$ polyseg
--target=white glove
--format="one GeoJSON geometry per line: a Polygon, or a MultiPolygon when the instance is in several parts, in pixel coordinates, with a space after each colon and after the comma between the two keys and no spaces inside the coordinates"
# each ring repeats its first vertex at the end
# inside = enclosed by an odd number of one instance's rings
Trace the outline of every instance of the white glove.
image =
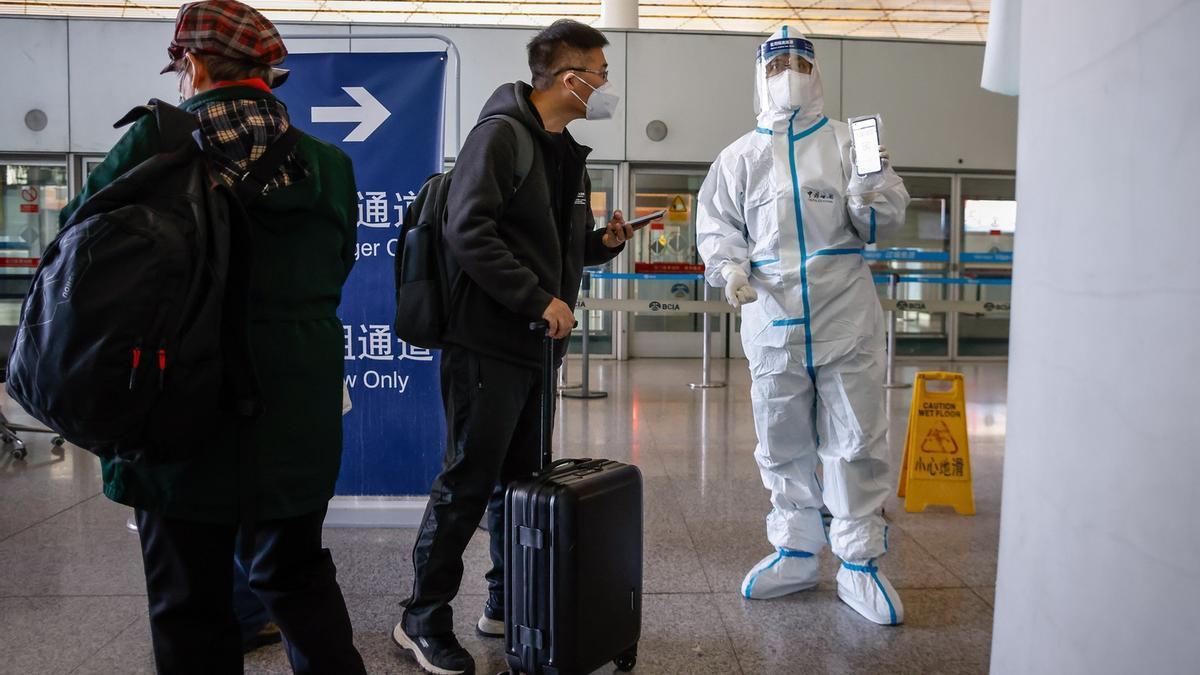
{"type": "Polygon", "coordinates": [[[748,277],[744,269],[739,265],[728,263],[722,268],[722,276],[726,279],[725,296],[729,304],[736,310],[745,304],[753,303],[758,299],[757,292],[750,286],[748,277]]]}

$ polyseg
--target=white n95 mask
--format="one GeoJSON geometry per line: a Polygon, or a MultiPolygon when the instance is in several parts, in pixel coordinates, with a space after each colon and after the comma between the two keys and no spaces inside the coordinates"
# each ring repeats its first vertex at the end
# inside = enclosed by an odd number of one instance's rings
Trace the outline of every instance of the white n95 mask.
{"type": "Polygon", "coordinates": [[[586,102],[573,91],[571,93],[585,105],[587,120],[604,120],[612,118],[619,103],[620,96],[614,92],[614,88],[611,82],[606,82],[598,88],[592,86],[580,77],[575,77],[578,81],[582,82],[594,91],[586,102]]]}
{"type": "Polygon", "coordinates": [[[804,74],[791,70],[777,75],[767,80],[768,95],[772,107],[777,110],[800,110],[803,115],[807,116],[821,114],[823,106],[823,88],[815,66],[812,74],[804,74]]]}

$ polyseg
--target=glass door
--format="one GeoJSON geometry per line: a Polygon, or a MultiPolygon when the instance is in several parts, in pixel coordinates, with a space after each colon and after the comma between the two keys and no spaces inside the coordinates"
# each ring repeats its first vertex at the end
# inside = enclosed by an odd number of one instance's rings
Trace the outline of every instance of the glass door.
{"type": "Polygon", "coordinates": [[[59,229],[57,217],[68,201],[67,167],[65,161],[52,161],[16,158],[10,159],[0,158],[0,301],[4,314],[0,322],[10,325],[14,324],[21,300],[28,289],[44,248],[53,240],[59,229]]]}
{"type": "MultiPolygon", "coordinates": [[[[951,176],[904,174],[903,179],[911,197],[904,224],[865,253],[875,275],[879,296],[886,299],[891,291],[885,278],[894,275],[899,279],[895,289],[896,299],[902,301],[941,300],[950,297],[949,286],[941,281],[949,276],[951,251],[951,212],[953,180],[951,176]]],[[[911,311],[898,311],[895,317],[897,357],[947,357],[950,351],[948,314],[911,311]]]]}
{"type": "MultiPolygon", "coordinates": [[[[639,217],[660,210],[668,211],[664,218],[639,231],[634,237],[632,273],[636,276],[630,282],[630,297],[642,300],[703,300],[706,283],[702,280],[703,266],[696,249],[696,200],[706,172],[702,170],[676,169],[635,169],[632,179],[632,217],[639,217]]],[[[630,332],[630,355],[634,357],[699,357],[702,351],[703,315],[669,315],[634,313],[630,332]]],[[[723,316],[712,315],[713,345],[718,349],[725,339],[719,333],[723,316]]],[[[719,297],[715,291],[709,297],[719,297]]]]}
{"type": "MultiPolygon", "coordinates": [[[[960,272],[966,283],[960,286],[960,298],[966,301],[992,303],[1006,307],[1011,301],[1011,282],[1016,219],[1015,179],[1011,177],[961,176],[960,181],[961,235],[960,272]]],[[[958,313],[957,318],[957,331],[956,357],[977,358],[981,357],[1004,358],[1008,355],[1009,311],[982,314],[958,313]]]]}
{"type": "MultiPolygon", "coordinates": [[[[591,185],[590,203],[597,227],[604,227],[619,204],[617,189],[617,166],[591,165],[588,169],[591,185]]],[[[612,356],[615,350],[616,312],[588,310],[589,356],[612,356]]],[[[592,278],[588,288],[588,275],[584,279],[580,298],[586,293],[591,298],[615,298],[616,280],[602,277],[618,269],[620,256],[601,266],[587,268],[586,272],[599,274],[601,278],[592,278]]],[[[570,353],[582,352],[584,310],[576,310],[577,325],[571,336],[569,347],[570,353]]]]}

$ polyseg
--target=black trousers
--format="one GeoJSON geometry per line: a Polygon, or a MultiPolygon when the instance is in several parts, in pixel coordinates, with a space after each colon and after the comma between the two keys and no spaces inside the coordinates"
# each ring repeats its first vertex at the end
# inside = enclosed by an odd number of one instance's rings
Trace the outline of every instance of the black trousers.
{"type": "Polygon", "coordinates": [[[535,473],[539,467],[541,372],[500,361],[460,347],[450,347],[442,352],[441,371],[443,401],[446,413],[448,436],[443,468],[433,485],[413,552],[414,579],[411,597],[404,602],[403,628],[411,635],[436,635],[452,632],[453,618],[450,603],[457,594],[463,577],[463,554],[486,509],[488,516],[492,568],[486,575],[489,591],[489,603],[496,609],[503,608],[504,586],[504,492],[509,482],[535,473]]]}
{"type": "MultiPolygon", "coordinates": [[[[242,642],[233,604],[233,560],[239,534],[237,524],[218,525],[167,518],[141,510],[136,512],[146,577],[153,648],[159,673],[242,673],[242,642]]],[[[297,673],[366,673],[363,661],[353,645],[351,625],[330,552],[322,547],[321,538],[325,509],[291,519],[259,522],[253,534],[253,559],[242,561],[249,574],[249,584],[282,631],[293,670],[297,673]]]]}

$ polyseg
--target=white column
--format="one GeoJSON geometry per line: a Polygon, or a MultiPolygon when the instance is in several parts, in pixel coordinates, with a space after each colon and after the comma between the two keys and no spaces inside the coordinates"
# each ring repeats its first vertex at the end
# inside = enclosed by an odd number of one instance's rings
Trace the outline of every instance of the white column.
{"type": "Polygon", "coordinates": [[[1200,429],[1200,220],[1196,187],[1200,174],[1200,89],[1194,47],[1200,28],[1200,1],[1060,0],[1054,4],[1026,3],[1022,17],[1018,162],[1018,232],[1015,256],[1008,426],[992,667],[993,673],[1194,673],[1200,660],[1200,429]]]}
{"type": "Polygon", "coordinates": [[[601,12],[598,27],[603,28],[626,29],[637,29],[639,25],[638,0],[601,0],[601,12]]]}

